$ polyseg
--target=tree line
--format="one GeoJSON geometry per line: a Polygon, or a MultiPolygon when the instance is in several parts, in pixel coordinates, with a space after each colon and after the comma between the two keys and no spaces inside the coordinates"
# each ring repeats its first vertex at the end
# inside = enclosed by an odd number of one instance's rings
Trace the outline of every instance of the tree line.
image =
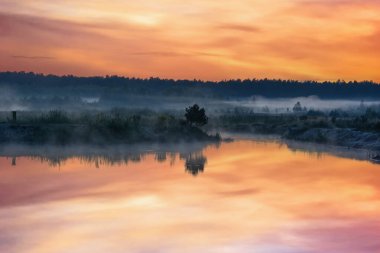
{"type": "Polygon", "coordinates": [[[361,98],[376,99],[380,98],[380,85],[372,81],[350,81],[348,82],[340,80],[333,82],[328,81],[324,82],[287,80],[261,79],[246,79],[226,80],[217,82],[197,80],[182,80],[151,78],[133,78],[117,76],[107,76],[79,77],[71,75],[61,76],[40,74],[29,72],[0,72],[0,87],[5,86],[9,86],[21,94],[28,95],[45,95],[58,93],[64,95],[70,95],[75,94],[79,95],[116,96],[123,96],[124,94],[141,95],[184,96],[188,96],[212,98],[240,98],[254,96],[262,96],[270,98],[280,98],[314,96],[329,99],[337,99],[342,98],[349,99],[361,98]]]}

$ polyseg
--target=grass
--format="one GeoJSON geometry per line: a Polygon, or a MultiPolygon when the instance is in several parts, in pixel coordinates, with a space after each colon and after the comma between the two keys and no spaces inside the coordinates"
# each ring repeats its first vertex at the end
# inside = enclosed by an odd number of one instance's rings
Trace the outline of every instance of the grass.
{"type": "Polygon", "coordinates": [[[58,144],[79,143],[93,143],[97,144],[110,143],[160,142],[197,141],[217,141],[221,139],[219,135],[210,135],[200,128],[188,125],[180,115],[142,110],[113,109],[109,111],[66,112],[57,110],[45,112],[19,112],[16,123],[4,116],[0,119],[2,130],[0,133],[0,142],[54,143],[58,144]]]}

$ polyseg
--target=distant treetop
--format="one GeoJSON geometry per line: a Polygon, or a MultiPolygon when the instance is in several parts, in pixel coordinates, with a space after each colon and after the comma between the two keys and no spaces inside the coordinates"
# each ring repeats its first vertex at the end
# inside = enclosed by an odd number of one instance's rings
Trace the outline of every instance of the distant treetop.
{"type": "Polygon", "coordinates": [[[57,94],[64,94],[68,91],[72,92],[74,91],[78,94],[105,94],[109,95],[132,94],[143,95],[188,96],[218,98],[232,98],[262,96],[270,98],[304,97],[309,96],[317,96],[321,98],[370,99],[380,99],[380,85],[371,81],[350,81],[348,82],[340,80],[333,82],[328,81],[324,82],[310,81],[282,80],[264,79],[226,80],[217,82],[196,80],[181,80],[153,78],[145,78],[147,79],[114,76],[77,77],[72,75],[61,76],[40,74],[23,72],[0,72],[0,86],[10,86],[21,94],[30,95],[36,94],[42,95],[48,92],[57,92],[57,94]]]}

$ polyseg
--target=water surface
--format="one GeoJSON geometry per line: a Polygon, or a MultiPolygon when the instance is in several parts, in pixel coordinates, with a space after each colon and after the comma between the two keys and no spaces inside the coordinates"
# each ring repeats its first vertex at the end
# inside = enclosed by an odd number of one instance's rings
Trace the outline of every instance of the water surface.
{"type": "Polygon", "coordinates": [[[20,151],[4,152],[0,160],[0,252],[28,252],[32,253],[63,252],[121,252],[143,253],[158,252],[191,252],[320,253],[324,252],[335,253],[380,253],[380,166],[369,162],[337,157],[332,155],[297,152],[275,142],[259,142],[246,140],[192,149],[188,152],[162,149],[156,147],[155,152],[147,149],[138,153],[124,153],[120,150],[102,155],[77,151],[70,155],[63,151],[55,157],[30,155],[20,151]]]}

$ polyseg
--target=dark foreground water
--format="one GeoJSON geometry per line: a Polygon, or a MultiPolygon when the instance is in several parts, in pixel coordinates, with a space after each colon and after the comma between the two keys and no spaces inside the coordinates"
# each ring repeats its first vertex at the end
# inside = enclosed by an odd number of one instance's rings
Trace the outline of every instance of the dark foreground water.
{"type": "Polygon", "coordinates": [[[196,147],[161,148],[156,146],[152,150],[143,147],[127,149],[86,151],[86,149],[55,151],[50,149],[40,152],[24,149],[3,149],[0,159],[0,252],[57,253],[65,252],[76,253],[89,252],[136,253],[171,252],[188,253],[198,252],[233,253],[239,252],[270,253],[380,253],[380,166],[369,162],[337,157],[331,155],[291,151],[287,146],[272,142],[247,141],[220,144],[220,146],[196,147]]]}

